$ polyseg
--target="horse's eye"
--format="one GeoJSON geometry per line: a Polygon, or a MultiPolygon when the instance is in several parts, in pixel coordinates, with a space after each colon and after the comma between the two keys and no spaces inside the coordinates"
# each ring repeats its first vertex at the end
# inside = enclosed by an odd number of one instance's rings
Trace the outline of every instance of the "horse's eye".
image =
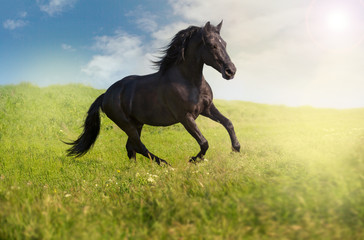
{"type": "Polygon", "coordinates": [[[217,49],[217,45],[213,44],[212,47],[213,49],[217,49]]]}

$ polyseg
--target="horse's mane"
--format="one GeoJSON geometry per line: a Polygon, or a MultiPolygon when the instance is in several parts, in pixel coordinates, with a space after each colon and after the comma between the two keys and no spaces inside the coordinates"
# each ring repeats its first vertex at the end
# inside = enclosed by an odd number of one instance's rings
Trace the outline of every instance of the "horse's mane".
{"type": "Polygon", "coordinates": [[[160,51],[164,55],[158,60],[153,62],[155,66],[159,67],[159,70],[163,72],[167,70],[169,68],[174,64],[178,63],[184,60],[185,55],[185,51],[189,42],[190,38],[199,30],[201,29],[200,27],[192,26],[180,31],[174,36],[172,40],[165,48],[160,51]]]}

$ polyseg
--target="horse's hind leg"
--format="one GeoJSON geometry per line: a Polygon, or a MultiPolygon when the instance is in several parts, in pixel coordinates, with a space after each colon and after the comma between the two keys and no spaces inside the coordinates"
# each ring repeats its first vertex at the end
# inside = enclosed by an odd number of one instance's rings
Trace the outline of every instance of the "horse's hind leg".
{"type": "Polygon", "coordinates": [[[140,138],[141,131],[142,129],[142,125],[138,126],[132,122],[123,118],[119,116],[117,117],[113,117],[112,119],[128,136],[127,144],[126,146],[129,159],[130,158],[134,158],[136,154],[137,153],[142,154],[142,155],[155,161],[160,165],[162,163],[169,165],[166,161],[156,156],[149,151],[141,141],[140,138]]]}
{"type": "MultiPolygon", "coordinates": [[[[135,127],[131,126],[131,127],[124,128],[121,130],[124,130],[129,137],[128,140],[128,147],[133,150],[132,154],[134,154],[134,150],[137,153],[141,154],[145,157],[155,161],[160,165],[162,163],[169,165],[166,161],[156,156],[150,152],[140,140],[140,136],[137,129],[135,127]]],[[[129,157],[132,153],[128,151],[128,155],[129,157]]]]}
{"type": "MultiPolygon", "coordinates": [[[[127,154],[130,160],[132,159],[136,160],[136,151],[135,151],[132,143],[129,137],[126,144],[126,146],[127,154]]],[[[141,125],[137,127],[138,135],[139,133],[139,138],[141,137],[141,133],[143,125],[141,125]]]]}
{"type": "Polygon", "coordinates": [[[132,146],[132,145],[129,138],[128,139],[126,145],[127,154],[129,159],[132,160],[132,159],[136,160],[136,152],[132,146]]]}

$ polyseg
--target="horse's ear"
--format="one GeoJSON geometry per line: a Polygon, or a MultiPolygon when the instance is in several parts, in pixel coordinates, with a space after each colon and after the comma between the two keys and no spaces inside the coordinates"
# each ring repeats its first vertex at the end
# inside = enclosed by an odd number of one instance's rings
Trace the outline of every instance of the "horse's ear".
{"type": "Polygon", "coordinates": [[[210,22],[207,22],[204,27],[204,29],[206,32],[210,32],[211,30],[211,26],[210,22]]]}
{"type": "Polygon", "coordinates": [[[223,23],[223,19],[216,27],[219,34],[220,34],[220,31],[223,23]]]}

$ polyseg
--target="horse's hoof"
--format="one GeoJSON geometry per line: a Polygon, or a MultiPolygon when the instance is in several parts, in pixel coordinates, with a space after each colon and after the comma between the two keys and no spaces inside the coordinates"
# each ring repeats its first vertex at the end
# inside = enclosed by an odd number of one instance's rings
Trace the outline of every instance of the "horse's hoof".
{"type": "Polygon", "coordinates": [[[189,163],[197,164],[196,163],[196,158],[195,157],[191,157],[189,161],[189,163]]]}
{"type": "Polygon", "coordinates": [[[189,161],[189,163],[191,163],[196,164],[204,161],[204,158],[195,157],[191,157],[189,161]]]}
{"type": "MultiPolygon", "coordinates": [[[[160,159],[160,162],[163,163],[163,166],[168,166],[166,167],[170,166],[168,167],[172,166],[166,161],[162,159],[160,159]]],[[[162,166],[160,163],[158,164],[161,166],[162,166]]]]}
{"type": "Polygon", "coordinates": [[[240,152],[240,150],[241,146],[239,145],[237,146],[233,146],[232,148],[233,152],[240,152]]]}

